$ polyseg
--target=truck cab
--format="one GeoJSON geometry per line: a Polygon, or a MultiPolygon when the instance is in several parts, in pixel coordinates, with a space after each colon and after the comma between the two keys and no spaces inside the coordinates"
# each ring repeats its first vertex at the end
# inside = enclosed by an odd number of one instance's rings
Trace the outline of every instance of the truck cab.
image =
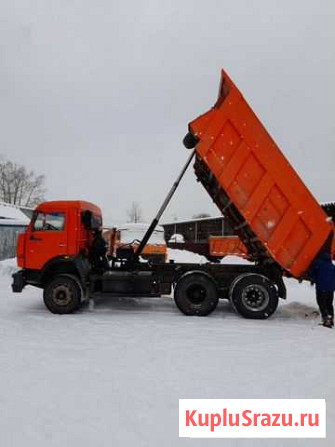
{"type": "Polygon", "coordinates": [[[94,231],[102,228],[102,214],[99,207],[91,203],[83,201],[52,201],[42,203],[35,209],[30,223],[25,233],[19,235],[17,247],[17,262],[21,270],[14,275],[13,291],[20,292],[27,283],[43,288],[55,274],[68,274],[75,275],[84,281],[90,267],[88,259],[94,231]]]}
{"type": "Polygon", "coordinates": [[[80,201],[53,201],[40,204],[35,210],[30,223],[25,233],[20,235],[18,241],[18,263],[19,267],[30,270],[42,270],[47,264],[56,259],[69,258],[73,258],[83,251],[86,252],[89,248],[92,236],[92,231],[102,227],[102,221],[101,210],[95,205],[88,202],[80,201]]]}

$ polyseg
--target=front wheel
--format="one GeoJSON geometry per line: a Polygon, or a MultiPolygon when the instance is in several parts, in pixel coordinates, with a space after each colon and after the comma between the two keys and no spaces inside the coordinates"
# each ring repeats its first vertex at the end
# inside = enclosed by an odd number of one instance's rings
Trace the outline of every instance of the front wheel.
{"type": "Polygon", "coordinates": [[[176,285],[174,293],[174,299],[177,306],[184,314],[189,315],[205,316],[214,311],[218,303],[218,294],[216,285],[210,276],[200,271],[194,271],[185,274],[179,279],[176,285]]]}
{"type": "Polygon", "coordinates": [[[262,275],[256,274],[251,274],[237,278],[233,284],[230,293],[232,304],[236,311],[246,318],[257,319],[266,319],[274,313],[278,305],[278,293],[275,284],[268,278],[262,275]]]}
{"type": "Polygon", "coordinates": [[[55,277],[51,280],[44,290],[44,294],[43,296],[45,305],[49,311],[55,314],[68,314],[73,312],[79,308],[80,306],[83,293],[79,280],[75,276],[63,274],[55,277]]]}

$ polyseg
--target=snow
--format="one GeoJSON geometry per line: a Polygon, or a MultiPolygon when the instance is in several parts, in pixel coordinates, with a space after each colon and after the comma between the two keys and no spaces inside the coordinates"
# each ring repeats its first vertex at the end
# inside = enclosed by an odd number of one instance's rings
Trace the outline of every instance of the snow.
{"type": "MultiPolygon", "coordinates": [[[[22,294],[13,294],[10,289],[10,274],[15,268],[15,260],[0,262],[0,389],[1,413],[0,422],[1,446],[47,447],[126,446],[222,445],[231,446],[332,446],[335,441],[335,430],[332,422],[335,417],[335,354],[334,331],[319,326],[313,288],[307,284],[288,279],[288,302],[282,301],[278,310],[270,319],[264,321],[246,320],[234,313],[229,303],[223,300],[214,313],[205,318],[187,317],[180,313],[170,297],[139,299],[130,298],[98,301],[92,313],[85,307],[77,314],[61,316],[52,315],[44,308],[41,290],[27,287],[22,294]],[[327,402],[328,431],[326,440],[287,439],[275,440],[230,440],[218,441],[178,439],[178,398],[325,398],[327,402]]],[[[174,250],[170,255],[193,259],[197,262],[199,258],[191,254],[174,250]]]]}
{"type": "Polygon", "coordinates": [[[17,270],[18,270],[16,258],[11,258],[13,259],[8,259],[0,261],[0,275],[10,275],[16,271],[17,270]]]}
{"type": "MultiPolygon", "coordinates": [[[[198,254],[197,254],[184,250],[167,248],[168,257],[168,261],[173,260],[177,263],[190,263],[203,264],[209,262],[206,257],[198,254]]],[[[223,257],[220,263],[223,264],[251,264],[251,262],[239,256],[231,255],[223,257]]]]}
{"type": "Polygon", "coordinates": [[[227,255],[229,256],[225,256],[221,261],[221,264],[252,264],[252,262],[240,256],[234,255],[227,255]]]}
{"type": "Polygon", "coordinates": [[[167,248],[167,257],[168,261],[174,260],[177,263],[190,263],[201,264],[208,263],[208,262],[207,258],[201,255],[188,252],[189,251],[176,249],[167,248]]]}
{"type": "Polygon", "coordinates": [[[0,202],[0,224],[5,225],[11,225],[22,226],[28,225],[30,221],[26,215],[21,211],[19,207],[9,204],[2,202],[0,202]]]}
{"type": "MultiPolygon", "coordinates": [[[[149,227],[149,225],[145,223],[128,223],[117,227],[121,235],[121,243],[131,243],[135,240],[141,241],[144,235],[149,227]]],[[[158,225],[151,236],[148,242],[152,245],[158,245],[165,244],[164,233],[164,228],[158,225]]]]}
{"type": "Polygon", "coordinates": [[[169,243],[185,243],[184,236],[181,234],[176,233],[172,235],[169,240],[169,243]]]}

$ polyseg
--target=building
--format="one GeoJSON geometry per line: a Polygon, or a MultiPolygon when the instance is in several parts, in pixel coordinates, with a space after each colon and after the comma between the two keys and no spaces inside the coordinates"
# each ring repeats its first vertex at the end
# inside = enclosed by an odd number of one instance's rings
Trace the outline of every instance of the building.
{"type": "Polygon", "coordinates": [[[185,242],[188,243],[208,243],[208,236],[229,236],[235,234],[232,228],[226,220],[223,217],[195,219],[161,224],[163,225],[166,240],[168,243],[173,235],[182,235],[185,242]]]}
{"type": "MultiPolygon", "coordinates": [[[[24,231],[28,225],[30,221],[26,213],[22,211],[19,207],[9,204],[0,201],[0,260],[10,258],[15,256],[16,246],[18,234],[24,231]]],[[[27,208],[27,212],[29,211],[27,208]]]]}

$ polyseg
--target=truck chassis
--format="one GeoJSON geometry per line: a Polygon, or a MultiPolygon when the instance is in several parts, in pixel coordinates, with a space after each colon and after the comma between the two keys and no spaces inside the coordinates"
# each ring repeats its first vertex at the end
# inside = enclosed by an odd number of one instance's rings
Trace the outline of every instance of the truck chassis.
{"type": "Polygon", "coordinates": [[[121,262],[119,266],[100,272],[91,272],[86,265],[85,259],[73,259],[62,263],[61,261],[49,270],[37,272],[26,270],[21,270],[13,275],[13,291],[20,292],[26,284],[30,284],[44,289],[44,303],[51,312],[59,314],[70,313],[79,309],[83,301],[100,297],[156,297],[164,295],[170,295],[173,288],[175,304],[184,314],[189,315],[205,316],[215,310],[219,299],[230,299],[234,307],[243,317],[250,318],[263,319],[269,317],[276,310],[279,298],[286,298],[286,290],[282,277],[281,270],[273,265],[257,265],[192,264],[171,262],[166,264],[135,263],[121,262]]]}

